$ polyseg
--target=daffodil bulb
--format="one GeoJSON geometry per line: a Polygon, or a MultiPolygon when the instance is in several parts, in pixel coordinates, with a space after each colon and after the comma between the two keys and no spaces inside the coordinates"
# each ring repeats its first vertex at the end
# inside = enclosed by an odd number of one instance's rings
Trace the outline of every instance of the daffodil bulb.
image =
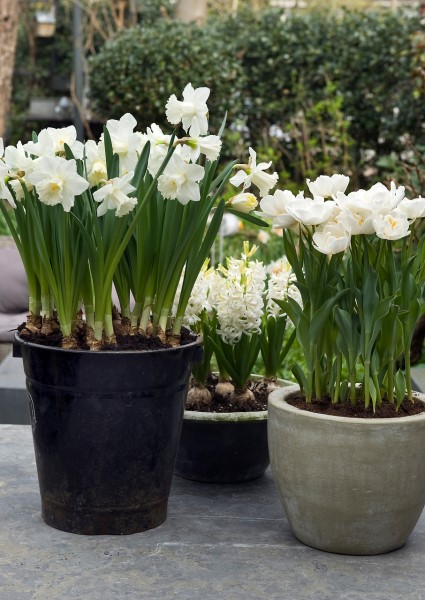
{"type": "Polygon", "coordinates": [[[191,83],[188,83],[183,92],[183,100],[180,102],[174,94],[168,100],[166,106],[166,114],[168,121],[175,126],[181,122],[185,131],[193,137],[197,137],[201,135],[206,135],[208,131],[208,108],[206,103],[210,93],[210,88],[204,87],[194,89],[191,83]]]}
{"type": "Polygon", "coordinates": [[[74,204],[75,196],[82,194],[89,186],[88,181],[77,173],[76,161],[73,159],[68,160],[64,158],[56,156],[43,156],[36,160],[33,171],[28,176],[28,180],[35,188],[40,202],[50,206],[61,204],[65,212],[69,212],[74,204]]]}

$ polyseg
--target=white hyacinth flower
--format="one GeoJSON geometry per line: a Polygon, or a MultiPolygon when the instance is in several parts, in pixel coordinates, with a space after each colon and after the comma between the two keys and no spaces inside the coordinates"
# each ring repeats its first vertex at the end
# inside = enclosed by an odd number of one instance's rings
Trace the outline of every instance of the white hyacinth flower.
{"type": "Polygon", "coordinates": [[[120,217],[126,215],[133,210],[137,203],[136,198],[129,197],[128,194],[132,192],[136,189],[130,182],[134,175],[133,171],[121,177],[117,177],[107,181],[105,185],[92,194],[95,201],[101,203],[97,210],[97,215],[102,216],[109,210],[115,210],[115,216],[120,217]]]}
{"type": "Polygon", "coordinates": [[[214,291],[211,301],[216,312],[219,323],[217,332],[224,341],[229,344],[235,344],[241,339],[242,335],[249,335],[255,333],[260,333],[264,305],[263,300],[263,293],[265,288],[266,270],[262,262],[250,261],[246,255],[241,261],[231,257],[227,261],[227,268],[222,267],[219,271],[221,275],[217,276],[214,282],[214,291]]]}
{"type": "Polygon", "coordinates": [[[400,211],[396,210],[392,210],[387,214],[376,214],[373,219],[376,235],[382,239],[393,240],[397,240],[407,236],[410,232],[409,228],[410,223],[406,215],[400,211]]]}
{"type": "Polygon", "coordinates": [[[256,164],[256,152],[251,148],[249,148],[249,153],[250,157],[248,165],[244,166],[228,181],[236,187],[243,185],[243,191],[249,188],[252,184],[258,187],[261,197],[265,196],[276,184],[278,180],[278,174],[276,173],[269,174],[264,171],[272,166],[272,162],[256,164]]]}
{"type": "Polygon", "coordinates": [[[69,212],[74,205],[75,197],[83,193],[88,187],[88,183],[86,179],[77,174],[76,162],[74,159],[68,160],[64,158],[56,156],[43,156],[35,161],[34,169],[28,176],[28,180],[35,188],[37,192],[39,200],[43,203],[50,206],[61,204],[65,212],[69,212]]]}
{"type": "Polygon", "coordinates": [[[313,181],[307,180],[307,185],[312,195],[326,198],[335,196],[339,192],[344,193],[349,183],[349,177],[341,174],[335,174],[331,176],[321,175],[313,181]]]}
{"type": "Polygon", "coordinates": [[[179,101],[174,94],[168,100],[166,106],[166,115],[168,120],[171,124],[176,125],[182,122],[183,128],[187,133],[196,138],[201,135],[206,135],[208,131],[208,108],[206,103],[210,93],[210,88],[204,87],[194,89],[191,83],[188,83],[183,92],[183,101],[179,101]]]}
{"type": "Polygon", "coordinates": [[[244,192],[246,193],[241,193],[229,199],[226,205],[231,207],[240,212],[245,213],[249,213],[255,209],[258,205],[258,201],[254,194],[244,192]]]}
{"type": "Polygon", "coordinates": [[[200,201],[200,191],[198,183],[204,177],[204,169],[201,165],[187,163],[179,156],[174,154],[171,158],[164,172],[158,179],[158,189],[164,198],[177,200],[184,205],[191,201],[200,201]]]}
{"type": "MultiPolygon", "coordinates": [[[[129,113],[125,113],[119,120],[112,119],[107,121],[106,126],[111,138],[113,152],[119,155],[120,163],[121,172],[127,173],[134,170],[137,164],[138,158],[143,146],[142,136],[139,132],[134,132],[137,122],[134,116],[129,113]]],[[[103,133],[100,140],[103,144],[103,133]]]]}
{"type": "Polygon", "coordinates": [[[265,268],[270,273],[269,277],[266,296],[267,304],[267,315],[277,318],[282,314],[282,310],[274,300],[283,300],[289,297],[295,299],[298,304],[302,305],[301,295],[298,288],[294,285],[295,275],[289,262],[285,256],[265,268]]]}

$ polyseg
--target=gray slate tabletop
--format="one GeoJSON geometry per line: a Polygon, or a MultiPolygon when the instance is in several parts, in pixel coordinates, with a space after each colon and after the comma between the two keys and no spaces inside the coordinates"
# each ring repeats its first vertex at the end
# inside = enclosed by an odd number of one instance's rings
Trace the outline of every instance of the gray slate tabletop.
{"type": "Polygon", "coordinates": [[[127,599],[166,600],[171,599],[194,600],[332,600],[375,600],[410,599],[421,600],[425,599],[425,520],[423,516],[405,547],[390,554],[372,557],[357,557],[328,554],[304,546],[293,537],[276,493],[271,473],[253,482],[236,485],[210,485],[191,482],[175,477],[169,504],[169,516],[164,524],[154,530],[128,536],[80,536],[54,530],[41,521],[38,487],[30,427],[25,425],[0,425],[0,600],[116,600],[127,599]]]}

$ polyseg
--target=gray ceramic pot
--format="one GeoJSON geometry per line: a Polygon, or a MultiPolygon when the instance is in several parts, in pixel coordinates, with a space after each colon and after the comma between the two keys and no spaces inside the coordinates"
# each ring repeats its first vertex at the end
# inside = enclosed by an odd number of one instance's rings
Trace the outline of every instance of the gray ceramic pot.
{"type": "MultiPolygon", "coordinates": [[[[269,398],[268,434],[271,468],[280,496],[294,534],[302,542],[317,549],[343,554],[370,555],[388,552],[402,547],[418,521],[425,503],[425,467],[424,452],[425,430],[425,413],[409,417],[385,419],[361,419],[321,415],[300,410],[288,404],[285,399],[299,387],[294,386],[274,391],[269,398]]],[[[417,398],[425,402],[425,394],[416,394],[417,398]]]]}

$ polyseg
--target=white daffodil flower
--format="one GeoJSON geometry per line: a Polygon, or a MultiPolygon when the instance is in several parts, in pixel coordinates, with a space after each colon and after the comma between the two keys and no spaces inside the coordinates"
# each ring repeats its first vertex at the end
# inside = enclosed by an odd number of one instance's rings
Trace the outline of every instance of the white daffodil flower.
{"type": "Polygon", "coordinates": [[[351,235],[346,229],[342,221],[336,221],[327,223],[323,226],[317,229],[313,236],[313,244],[317,250],[324,254],[331,255],[343,252],[349,247],[351,239],[351,235]]]}
{"type": "Polygon", "coordinates": [[[92,140],[88,140],[85,145],[86,167],[88,180],[91,187],[98,186],[102,180],[107,179],[107,170],[106,161],[103,144],[96,144],[96,142],[92,140]]]}
{"type": "Polygon", "coordinates": [[[73,125],[62,128],[47,128],[47,133],[52,137],[53,141],[55,154],[61,153],[65,153],[65,144],[69,146],[75,158],[81,159],[83,156],[84,144],[83,144],[77,140],[77,134],[76,129],[73,125]]]}
{"type": "Polygon", "coordinates": [[[409,229],[410,223],[406,215],[400,211],[396,210],[392,210],[387,214],[376,214],[373,219],[376,235],[381,238],[394,241],[405,237],[411,233],[409,229]]]}
{"type": "Polygon", "coordinates": [[[210,88],[204,87],[194,89],[191,83],[188,83],[183,92],[183,101],[179,101],[174,94],[168,99],[166,106],[166,115],[168,120],[171,124],[176,125],[182,121],[183,129],[194,138],[207,134],[208,130],[208,108],[206,103],[210,93],[210,88]]]}
{"type": "Polygon", "coordinates": [[[158,189],[164,198],[175,199],[184,205],[191,201],[200,201],[200,194],[199,181],[204,177],[204,169],[201,165],[187,163],[179,156],[174,154],[171,158],[164,172],[158,179],[158,189]]]}
{"type": "Polygon", "coordinates": [[[219,137],[215,135],[207,135],[209,136],[185,138],[180,141],[185,143],[181,147],[181,155],[185,160],[189,160],[193,162],[196,162],[201,154],[204,154],[208,160],[212,162],[217,159],[221,151],[222,143],[219,137]]]}
{"type": "MultiPolygon", "coordinates": [[[[147,132],[143,137],[143,146],[148,140],[151,144],[148,164],[148,169],[150,174],[155,177],[168,151],[171,135],[164,134],[161,129],[157,124],[153,123],[147,128],[147,132]]],[[[179,154],[179,147],[176,147],[175,153],[179,154]]]]}
{"type": "Polygon", "coordinates": [[[1,159],[4,155],[4,142],[2,137],[0,137],[0,157],[1,159]]]}
{"type": "Polygon", "coordinates": [[[93,199],[100,204],[97,210],[97,216],[103,216],[109,210],[115,210],[115,216],[121,217],[127,214],[133,210],[137,203],[137,198],[129,198],[128,194],[132,192],[136,189],[130,182],[134,176],[134,172],[130,172],[121,177],[114,178],[107,181],[106,184],[93,193],[93,199]]]}
{"type": "MultiPolygon", "coordinates": [[[[107,121],[106,126],[110,135],[112,144],[113,152],[119,156],[121,170],[127,173],[134,170],[137,164],[138,158],[143,146],[143,137],[138,133],[133,131],[137,124],[137,122],[133,115],[126,113],[118,120],[111,119],[107,121]]],[[[100,140],[102,145],[104,142],[104,137],[102,133],[100,140]]]]}
{"type": "Polygon", "coordinates": [[[231,207],[243,213],[248,213],[255,209],[258,205],[258,201],[254,194],[250,193],[241,193],[229,199],[226,205],[231,207]]]}
{"type": "Polygon", "coordinates": [[[312,195],[326,198],[335,196],[339,192],[344,193],[349,183],[349,177],[341,174],[335,174],[331,176],[321,175],[313,181],[307,180],[307,185],[312,195]]]}
{"type": "Polygon", "coordinates": [[[266,195],[260,202],[260,207],[262,212],[257,212],[258,216],[274,220],[272,225],[276,228],[287,228],[292,227],[298,222],[292,216],[288,214],[287,209],[288,204],[303,198],[303,192],[302,192],[296,196],[291,192],[287,190],[276,190],[273,195],[266,195]]]}
{"type": "Polygon", "coordinates": [[[13,209],[16,209],[16,204],[12,194],[5,182],[8,178],[8,166],[0,162],[0,199],[7,201],[13,209]]]}
{"type": "Polygon", "coordinates": [[[31,173],[34,167],[34,160],[27,155],[21,142],[18,142],[17,146],[7,146],[4,152],[4,159],[8,169],[8,174],[10,178],[9,182],[8,182],[14,193],[16,200],[21,201],[24,197],[24,190],[22,186],[22,182],[24,183],[28,191],[32,191],[33,187],[28,178],[28,174],[31,173]]]}
{"type": "Polygon", "coordinates": [[[401,212],[406,215],[409,220],[414,220],[418,218],[425,218],[425,198],[419,197],[411,200],[405,198],[398,204],[397,209],[401,212]]]}
{"type": "Polygon", "coordinates": [[[52,136],[46,129],[42,129],[39,133],[37,137],[37,142],[30,141],[23,145],[24,148],[30,155],[38,157],[49,156],[55,156],[55,144],[54,140],[52,136]]]}
{"type": "Polygon", "coordinates": [[[56,156],[43,156],[35,161],[34,168],[32,172],[27,177],[29,181],[35,188],[37,192],[39,200],[43,203],[50,206],[61,204],[65,212],[69,212],[74,204],[75,196],[79,195],[88,188],[88,183],[86,179],[77,174],[76,162],[74,159],[68,160],[64,158],[56,156]]]}
{"type": "Polygon", "coordinates": [[[335,202],[331,200],[326,201],[321,197],[315,197],[314,199],[297,197],[297,202],[292,202],[287,204],[287,212],[293,219],[306,226],[315,226],[323,224],[331,219],[339,209],[335,202]]]}
{"type": "Polygon", "coordinates": [[[265,196],[276,184],[278,180],[278,174],[276,173],[269,174],[264,171],[271,166],[272,162],[256,164],[256,152],[251,148],[249,148],[249,154],[250,156],[248,165],[243,165],[241,169],[228,181],[236,187],[243,185],[243,192],[253,184],[258,187],[261,197],[265,196]]]}

